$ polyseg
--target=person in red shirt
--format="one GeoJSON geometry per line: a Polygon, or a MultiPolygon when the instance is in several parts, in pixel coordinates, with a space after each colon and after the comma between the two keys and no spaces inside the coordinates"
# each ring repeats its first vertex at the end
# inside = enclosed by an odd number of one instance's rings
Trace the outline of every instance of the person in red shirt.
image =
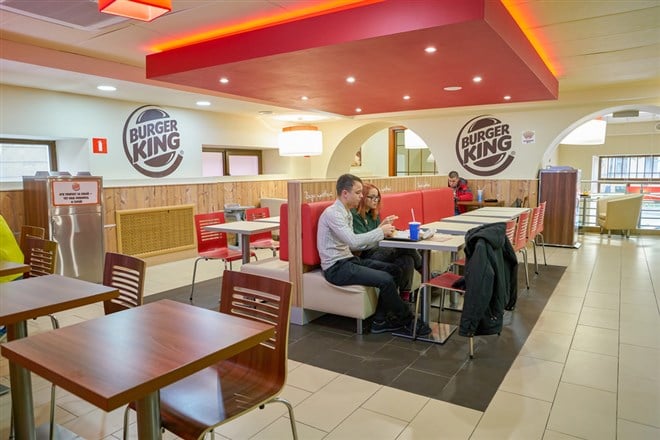
{"type": "Polygon", "coordinates": [[[455,209],[455,215],[463,213],[467,211],[467,208],[465,206],[461,206],[456,203],[459,201],[473,201],[473,195],[467,183],[466,179],[459,177],[459,173],[455,171],[451,171],[448,176],[448,186],[453,189],[454,193],[455,209]]]}

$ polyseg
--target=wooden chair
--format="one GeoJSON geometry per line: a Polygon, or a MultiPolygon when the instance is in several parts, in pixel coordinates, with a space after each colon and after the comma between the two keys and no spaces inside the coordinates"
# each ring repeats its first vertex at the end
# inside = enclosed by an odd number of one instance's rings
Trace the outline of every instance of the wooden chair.
{"type": "Polygon", "coordinates": [[[146,262],[139,258],[122,254],[107,252],[105,258],[103,281],[103,285],[114,287],[118,289],[120,293],[118,297],[104,302],[104,311],[106,315],[142,305],[143,301],[145,277],[146,275],[146,262]]]}
{"type": "MultiPolygon", "coordinates": [[[[272,233],[270,231],[262,233],[250,235],[250,247],[256,249],[270,249],[275,257],[280,247],[280,243],[272,238],[272,233]]],[[[245,212],[246,220],[253,221],[256,219],[270,217],[269,208],[265,207],[263,208],[254,208],[246,209],[245,212]]]]}
{"type": "Polygon", "coordinates": [[[45,229],[37,226],[23,225],[21,228],[20,234],[19,245],[25,256],[26,242],[26,238],[29,236],[44,239],[45,237],[45,229]]]}
{"type": "MultiPolygon", "coordinates": [[[[281,402],[287,406],[293,437],[298,439],[292,405],[278,396],[284,386],[287,372],[287,348],[292,283],[242,272],[225,271],[223,275],[219,312],[261,322],[269,323],[275,326],[275,336],[261,344],[165,387],[160,392],[160,409],[163,428],[184,439],[200,439],[223,423],[272,402],[281,402]]],[[[128,408],[124,420],[124,440],[128,437],[128,408]]]]}
{"type": "Polygon", "coordinates": [[[528,240],[528,229],[530,214],[528,211],[521,214],[518,219],[515,235],[515,240],[513,247],[515,252],[520,252],[523,257],[527,289],[530,289],[527,261],[528,263],[527,254],[527,250],[526,248],[528,240]]]}
{"type": "MultiPolygon", "coordinates": [[[[194,266],[190,298],[189,299],[192,304],[193,299],[195,283],[197,265],[200,260],[206,261],[217,259],[224,261],[225,270],[227,270],[227,262],[231,271],[232,268],[231,263],[237,260],[242,260],[242,252],[228,248],[226,233],[221,232],[204,230],[205,226],[225,223],[225,218],[223,212],[211,212],[213,213],[199,214],[194,215],[194,219],[196,232],[198,253],[199,257],[195,261],[194,266]]],[[[250,254],[256,258],[256,254],[252,252],[250,254]]]]}

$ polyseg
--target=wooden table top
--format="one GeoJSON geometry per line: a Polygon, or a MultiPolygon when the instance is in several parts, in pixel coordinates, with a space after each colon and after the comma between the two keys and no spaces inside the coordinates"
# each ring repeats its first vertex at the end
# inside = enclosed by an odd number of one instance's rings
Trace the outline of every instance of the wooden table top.
{"type": "Polygon", "coordinates": [[[57,275],[48,275],[29,278],[0,284],[0,325],[7,325],[34,318],[117,297],[119,293],[117,289],[90,282],[57,275]]]}
{"type": "Polygon", "coordinates": [[[30,266],[26,264],[21,263],[17,263],[3,260],[0,260],[0,277],[1,277],[29,272],[30,266]]]}
{"type": "Polygon", "coordinates": [[[153,392],[217,362],[230,357],[267,339],[275,333],[273,326],[169,300],[163,300],[3,344],[0,348],[3,356],[106,411],[110,411],[153,392]]]}
{"type": "Polygon", "coordinates": [[[212,231],[216,231],[249,235],[279,229],[279,223],[266,222],[262,221],[238,221],[234,222],[229,222],[220,224],[205,226],[204,229],[212,231]]]}

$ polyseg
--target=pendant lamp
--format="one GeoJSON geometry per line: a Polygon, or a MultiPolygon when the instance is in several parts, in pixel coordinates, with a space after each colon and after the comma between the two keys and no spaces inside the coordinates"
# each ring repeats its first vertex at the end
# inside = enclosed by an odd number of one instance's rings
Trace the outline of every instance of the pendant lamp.
{"type": "Polygon", "coordinates": [[[172,4],[171,0],[99,0],[99,11],[106,13],[149,22],[162,15],[172,10],[172,4]]]}
{"type": "Polygon", "coordinates": [[[283,128],[279,135],[278,142],[279,152],[280,156],[316,156],[322,154],[322,133],[316,126],[293,126],[283,128]]]}

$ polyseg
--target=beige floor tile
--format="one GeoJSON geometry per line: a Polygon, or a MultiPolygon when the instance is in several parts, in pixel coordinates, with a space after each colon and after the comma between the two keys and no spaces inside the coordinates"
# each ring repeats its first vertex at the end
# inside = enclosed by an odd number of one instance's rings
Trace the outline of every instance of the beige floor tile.
{"type": "Polygon", "coordinates": [[[617,356],[619,349],[619,335],[617,330],[582,325],[578,325],[575,333],[571,347],[572,349],[613,356],[617,356]]]}
{"type": "Polygon", "coordinates": [[[533,331],[540,331],[570,335],[574,333],[576,324],[577,324],[578,315],[560,312],[550,311],[544,311],[539,317],[533,331]]]}
{"type": "Polygon", "coordinates": [[[547,429],[575,436],[580,438],[597,440],[616,439],[616,393],[609,392],[587,387],[561,382],[549,418],[547,429]]]}
{"type": "Polygon", "coordinates": [[[652,307],[656,307],[656,298],[654,293],[652,290],[648,291],[622,289],[620,297],[621,304],[637,304],[652,307]]]}
{"type": "Polygon", "coordinates": [[[362,406],[362,408],[402,420],[409,422],[414,418],[429,400],[429,398],[393,388],[385,386],[383,386],[370,398],[362,406]]]}
{"type": "Polygon", "coordinates": [[[618,359],[617,357],[575,350],[570,350],[561,379],[561,381],[578,385],[581,385],[607,391],[617,392],[617,385],[618,359]]]}
{"type": "Polygon", "coordinates": [[[593,277],[588,287],[588,291],[599,292],[605,294],[620,294],[620,282],[617,280],[613,281],[605,280],[600,280],[594,281],[593,277]]]}
{"type": "Polygon", "coordinates": [[[626,376],[637,377],[651,381],[660,381],[660,350],[656,349],[625,344],[621,344],[619,356],[619,376],[626,376]]]}
{"type": "Polygon", "coordinates": [[[554,362],[525,356],[518,356],[512,365],[500,386],[500,390],[549,402],[553,401],[562,374],[563,364],[558,362],[554,362]]]}
{"type": "Polygon", "coordinates": [[[339,376],[323,388],[315,393],[296,407],[296,417],[298,421],[324,431],[330,432],[359,407],[367,401],[381,386],[370,382],[346,376],[339,376]]]}
{"type": "Polygon", "coordinates": [[[546,430],[543,437],[543,440],[572,440],[579,439],[579,437],[576,437],[565,434],[550,430],[546,430]]]}
{"type": "Polygon", "coordinates": [[[397,440],[413,440],[439,438],[451,440],[468,439],[484,413],[474,410],[442,401],[431,399],[422,409],[419,413],[404,430],[397,440]]]}
{"type": "Polygon", "coordinates": [[[304,364],[302,364],[287,375],[287,384],[305,390],[312,392],[315,392],[322,388],[340,375],[334,372],[313,366],[304,364]]]}
{"type": "Polygon", "coordinates": [[[642,322],[656,325],[660,324],[660,316],[657,307],[649,307],[645,305],[625,303],[621,305],[620,322],[642,322]]]}
{"type": "Polygon", "coordinates": [[[618,294],[612,294],[596,292],[592,291],[588,291],[585,298],[584,305],[585,306],[593,308],[601,308],[615,310],[619,310],[619,304],[620,300],[618,294]]]}
{"type": "Polygon", "coordinates": [[[619,378],[618,407],[618,417],[635,422],[660,428],[660,381],[656,380],[648,380],[640,377],[624,375],[619,378]]]}
{"type": "Polygon", "coordinates": [[[660,428],[640,424],[622,419],[618,419],[617,428],[617,440],[656,440],[660,438],[660,428]]]}
{"type": "Polygon", "coordinates": [[[406,426],[407,422],[361,408],[359,408],[349,416],[324,439],[329,440],[353,440],[357,439],[372,440],[392,440],[396,439],[406,426]]]}
{"type": "Polygon", "coordinates": [[[544,310],[576,314],[579,314],[583,304],[584,299],[582,297],[570,296],[562,295],[564,294],[555,293],[549,299],[544,310]]]}
{"type": "MultiPolygon", "coordinates": [[[[292,438],[292,435],[290,421],[287,417],[281,417],[254,436],[249,440],[263,440],[286,439],[292,438]]],[[[312,440],[321,440],[328,434],[325,432],[297,422],[296,428],[299,439],[312,440]]]]}
{"type": "Polygon", "coordinates": [[[495,395],[470,439],[475,440],[516,439],[526,440],[541,439],[545,430],[551,403],[499,390],[495,395]]]}
{"type": "Polygon", "coordinates": [[[97,409],[80,417],[74,419],[69,422],[62,424],[62,426],[83,438],[90,440],[95,440],[102,439],[122,429],[123,425],[123,407],[107,413],[99,409],[97,409]]]}
{"type": "Polygon", "coordinates": [[[636,345],[660,349],[660,326],[638,321],[632,322],[621,322],[619,343],[625,344],[636,345]]]}
{"type": "Polygon", "coordinates": [[[622,290],[634,290],[649,291],[653,291],[654,287],[653,283],[647,271],[645,271],[643,276],[625,276],[627,275],[631,275],[624,272],[624,277],[622,277],[621,284],[622,290]]]}
{"type": "MultiPolygon", "coordinates": [[[[252,437],[282,417],[287,413],[286,407],[280,403],[273,403],[265,405],[264,409],[255,409],[244,414],[222,425],[215,429],[216,432],[230,439],[244,439],[252,437]]],[[[297,418],[297,414],[294,411],[294,414],[297,418]]]]}
{"type": "Polygon", "coordinates": [[[587,290],[588,282],[583,281],[568,280],[566,281],[560,280],[553,292],[553,296],[556,295],[571,296],[580,298],[584,298],[587,290]]]}
{"type": "Polygon", "coordinates": [[[619,329],[619,310],[612,310],[588,307],[584,306],[580,315],[578,324],[613,329],[619,329]]]}
{"type": "Polygon", "coordinates": [[[527,339],[519,355],[531,357],[557,362],[565,362],[572,339],[571,335],[564,335],[556,333],[551,333],[538,330],[534,330],[527,339]]]}

